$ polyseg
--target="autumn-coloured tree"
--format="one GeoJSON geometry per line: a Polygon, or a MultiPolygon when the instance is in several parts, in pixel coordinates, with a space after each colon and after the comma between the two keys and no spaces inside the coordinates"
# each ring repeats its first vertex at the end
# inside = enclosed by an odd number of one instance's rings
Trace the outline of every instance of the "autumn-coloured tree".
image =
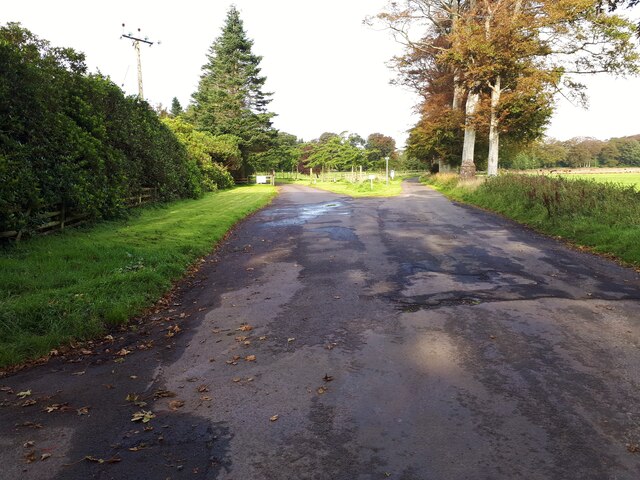
{"type": "MultiPolygon", "coordinates": [[[[633,27],[625,18],[606,13],[593,2],[584,0],[471,0],[467,1],[423,0],[408,0],[402,3],[392,2],[388,12],[377,17],[387,22],[394,35],[401,38],[408,52],[398,64],[401,76],[407,77],[406,72],[420,71],[414,86],[427,92],[433,72],[437,70],[450,72],[449,88],[453,95],[452,108],[460,104],[461,90],[466,93],[461,175],[470,176],[475,173],[474,156],[477,129],[486,123],[489,137],[488,174],[497,174],[500,133],[508,130],[509,124],[513,120],[511,132],[523,139],[538,131],[551,111],[552,95],[561,90],[580,98],[583,86],[573,76],[588,73],[611,72],[620,74],[637,72],[638,58],[632,41],[633,27]],[[534,114],[528,129],[521,111],[528,100],[534,114]],[[413,41],[410,34],[424,27],[424,32],[413,41]],[[513,125],[524,128],[525,132],[517,132],[513,125]]],[[[425,102],[432,103],[435,97],[426,95],[425,102]]],[[[432,105],[422,111],[435,110],[432,105]]]]}

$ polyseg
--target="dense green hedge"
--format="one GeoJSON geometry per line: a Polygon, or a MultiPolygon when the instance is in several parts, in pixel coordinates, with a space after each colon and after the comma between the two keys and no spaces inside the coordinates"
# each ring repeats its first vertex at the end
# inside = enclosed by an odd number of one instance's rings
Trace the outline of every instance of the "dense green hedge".
{"type": "Polygon", "coordinates": [[[133,97],[125,97],[120,88],[101,75],[87,74],[83,55],[70,49],[54,48],[17,24],[8,24],[0,28],[0,231],[28,229],[44,221],[38,215],[53,205],[64,203],[67,209],[88,214],[94,218],[117,216],[123,212],[128,198],[138,193],[142,187],[155,187],[161,199],[199,196],[203,188],[202,172],[195,161],[166,125],[161,122],[148,104],[133,97]]]}

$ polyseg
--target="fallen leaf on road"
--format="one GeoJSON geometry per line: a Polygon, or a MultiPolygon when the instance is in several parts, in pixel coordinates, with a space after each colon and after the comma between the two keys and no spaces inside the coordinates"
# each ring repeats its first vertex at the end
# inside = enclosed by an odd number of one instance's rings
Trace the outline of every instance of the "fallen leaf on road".
{"type": "Polygon", "coordinates": [[[627,448],[628,452],[633,453],[640,453],[640,445],[636,444],[627,444],[627,448]]]}
{"type": "Polygon", "coordinates": [[[151,419],[155,418],[155,414],[154,414],[150,411],[143,411],[145,410],[134,413],[131,419],[132,422],[137,422],[148,423],[151,419]]]}
{"type": "Polygon", "coordinates": [[[77,413],[79,416],[84,415],[88,415],[90,407],[86,406],[78,409],[77,408],[77,413]]]}
{"type": "Polygon", "coordinates": [[[131,351],[124,348],[123,348],[114,354],[121,356],[125,356],[130,354],[131,352],[131,351]]]}
{"type": "Polygon", "coordinates": [[[51,453],[42,453],[40,459],[40,461],[42,461],[46,460],[51,457],[51,453]]]}
{"type": "Polygon", "coordinates": [[[245,357],[245,361],[250,362],[256,361],[256,356],[254,355],[249,355],[245,357]]]}
{"type": "Polygon", "coordinates": [[[237,342],[241,342],[245,341],[248,337],[246,336],[236,336],[235,339],[237,342]]]}
{"type": "Polygon", "coordinates": [[[86,371],[80,371],[78,372],[72,373],[72,375],[76,376],[80,376],[85,374],[86,371]]]}
{"type": "Polygon", "coordinates": [[[185,402],[181,400],[173,400],[169,402],[169,405],[170,409],[174,411],[184,406],[185,402]]]}
{"type": "Polygon", "coordinates": [[[27,396],[31,396],[32,393],[31,390],[27,390],[25,391],[19,392],[15,395],[18,397],[22,399],[26,398],[27,396]]]}
{"type": "Polygon", "coordinates": [[[25,407],[33,405],[37,403],[36,400],[32,399],[27,399],[29,400],[25,400],[21,405],[23,407],[25,407]]]}
{"type": "Polygon", "coordinates": [[[332,298],[336,299],[340,299],[341,297],[337,295],[332,298]]]}
{"type": "Polygon", "coordinates": [[[277,421],[279,417],[279,415],[274,415],[270,417],[270,421],[273,422],[277,421]]]}
{"type": "Polygon", "coordinates": [[[129,448],[128,450],[134,452],[136,452],[144,449],[145,447],[146,449],[146,444],[144,443],[140,443],[140,444],[134,447],[129,448]]]}
{"type": "Polygon", "coordinates": [[[32,451],[24,455],[24,460],[25,458],[26,463],[31,463],[35,461],[36,459],[36,455],[34,451],[32,451]]]}
{"type": "Polygon", "coordinates": [[[51,413],[55,411],[66,411],[71,409],[68,405],[68,403],[64,403],[62,404],[54,404],[44,407],[44,411],[48,413],[51,413]]]}
{"type": "Polygon", "coordinates": [[[324,394],[328,389],[324,386],[322,386],[318,388],[317,391],[318,394],[324,394]]]}
{"type": "Polygon", "coordinates": [[[0,391],[3,392],[7,392],[5,393],[11,394],[13,393],[13,389],[11,387],[7,386],[2,386],[1,388],[0,386],[0,391]]]}
{"type": "Polygon", "coordinates": [[[118,358],[113,361],[116,363],[122,363],[126,360],[125,359],[121,357],[122,358],[118,358]]]}
{"type": "Polygon", "coordinates": [[[154,394],[154,398],[157,399],[162,398],[166,398],[175,397],[176,395],[175,393],[167,390],[157,390],[154,394]]]}
{"type": "Polygon", "coordinates": [[[208,392],[209,390],[208,386],[203,384],[198,387],[197,391],[200,393],[208,392]]]}
{"type": "Polygon", "coordinates": [[[294,340],[295,342],[295,337],[290,337],[292,338],[288,338],[287,341],[289,343],[293,342],[294,340]]]}
{"type": "Polygon", "coordinates": [[[35,444],[36,443],[32,440],[25,442],[23,445],[24,448],[30,448],[34,446],[35,444]]]}
{"type": "Polygon", "coordinates": [[[236,330],[241,331],[249,331],[253,330],[253,328],[252,326],[247,324],[243,324],[236,330]]]}
{"type": "Polygon", "coordinates": [[[82,353],[80,354],[87,355],[91,355],[94,353],[90,350],[86,349],[82,349],[80,352],[82,353]]]}
{"type": "Polygon", "coordinates": [[[262,336],[258,338],[260,339],[258,340],[263,341],[267,339],[267,338],[266,336],[262,336]]]}

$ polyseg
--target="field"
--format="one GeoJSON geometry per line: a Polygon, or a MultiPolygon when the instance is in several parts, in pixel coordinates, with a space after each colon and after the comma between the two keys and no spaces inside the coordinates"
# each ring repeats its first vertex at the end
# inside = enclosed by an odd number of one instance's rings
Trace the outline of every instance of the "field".
{"type": "Polygon", "coordinates": [[[569,179],[577,178],[582,179],[591,180],[602,183],[608,182],[627,186],[632,185],[640,190],[640,173],[599,173],[595,174],[591,173],[588,174],[574,173],[568,174],[560,174],[560,175],[569,179]]]}
{"type": "Polygon", "coordinates": [[[201,257],[207,254],[236,222],[269,202],[275,194],[275,188],[268,186],[249,186],[208,194],[200,200],[185,200],[143,209],[138,215],[119,222],[105,222],[92,228],[69,230],[62,234],[30,239],[0,252],[0,367],[47,353],[51,349],[66,342],[94,337],[112,326],[122,324],[154,303],[201,257]]]}

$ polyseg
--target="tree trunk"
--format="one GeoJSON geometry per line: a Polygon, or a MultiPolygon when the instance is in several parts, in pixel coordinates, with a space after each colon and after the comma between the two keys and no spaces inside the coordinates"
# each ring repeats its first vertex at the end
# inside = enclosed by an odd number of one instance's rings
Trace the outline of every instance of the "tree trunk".
{"type": "Polygon", "coordinates": [[[489,142],[488,165],[487,176],[496,176],[498,173],[499,151],[499,122],[497,109],[499,104],[500,98],[502,92],[501,87],[501,77],[497,76],[495,83],[491,87],[491,108],[490,121],[489,142]]]}
{"type": "Polygon", "coordinates": [[[479,101],[479,93],[469,92],[467,97],[465,117],[464,142],[462,156],[462,163],[460,169],[460,178],[471,178],[475,176],[476,170],[474,162],[474,158],[476,131],[474,120],[475,115],[479,101]]]}

